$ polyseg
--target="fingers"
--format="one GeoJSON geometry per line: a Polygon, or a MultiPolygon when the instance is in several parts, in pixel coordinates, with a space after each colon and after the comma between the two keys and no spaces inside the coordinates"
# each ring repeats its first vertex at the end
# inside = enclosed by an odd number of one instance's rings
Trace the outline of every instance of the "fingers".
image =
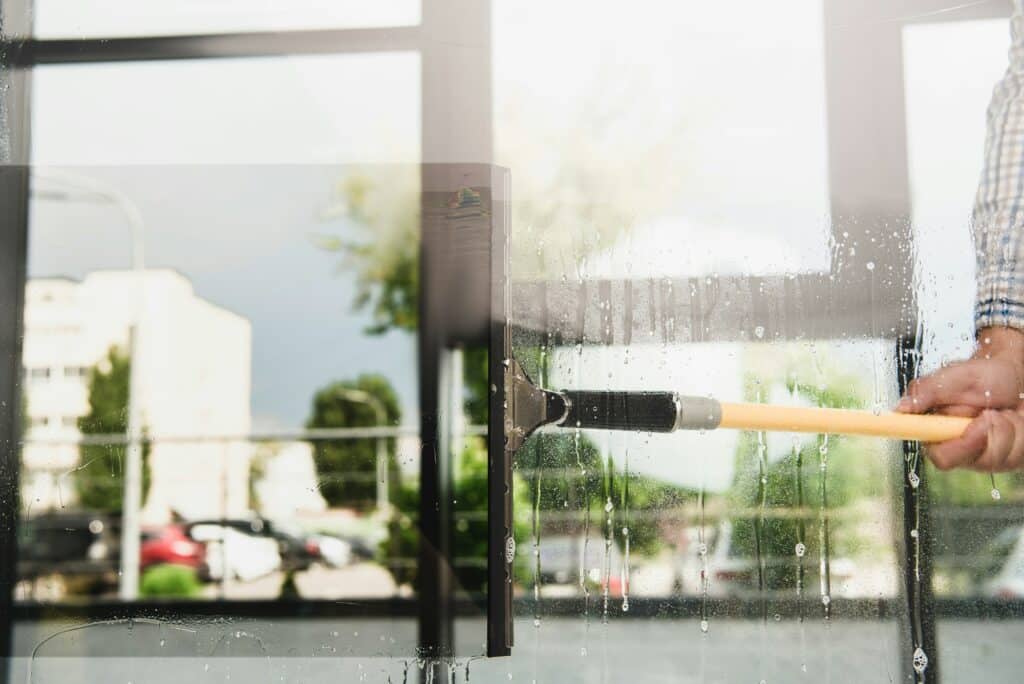
{"type": "Polygon", "coordinates": [[[961,437],[941,443],[929,445],[927,451],[928,457],[938,469],[944,471],[959,467],[969,467],[977,461],[985,449],[988,441],[989,427],[987,417],[983,414],[969,424],[961,437]]]}
{"type": "Polygon", "coordinates": [[[991,359],[973,359],[948,366],[930,375],[913,381],[904,397],[896,407],[899,412],[922,413],[945,407],[956,407],[959,415],[971,415],[970,410],[1013,408],[1021,402],[1019,380],[1015,369],[1010,364],[991,359]]]}
{"type": "Polygon", "coordinates": [[[985,410],[971,423],[960,438],[929,446],[927,452],[930,459],[937,468],[942,471],[965,467],[982,472],[1003,472],[1018,469],[1024,466],[1024,415],[1014,410],[985,410]]]}
{"type": "Polygon", "coordinates": [[[985,472],[1003,472],[1019,468],[1024,461],[1024,416],[1015,411],[987,412],[987,435],[986,446],[976,461],[970,466],[974,469],[985,472]]]}

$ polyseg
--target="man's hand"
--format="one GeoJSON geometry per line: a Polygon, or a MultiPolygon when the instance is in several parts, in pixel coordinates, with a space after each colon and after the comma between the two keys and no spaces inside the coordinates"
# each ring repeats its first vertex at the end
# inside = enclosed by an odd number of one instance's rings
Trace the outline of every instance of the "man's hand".
{"type": "Polygon", "coordinates": [[[928,446],[928,456],[940,470],[963,467],[986,472],[1003,472],[1024,467],[1024,332],[1009,328],[985,328],[978,332],[979,349],[971,359],[951,365],[911,383],[907,393],[896,407],[898,411],[913,413],[930,412],[975,418],[960,438],[928,446]]]}

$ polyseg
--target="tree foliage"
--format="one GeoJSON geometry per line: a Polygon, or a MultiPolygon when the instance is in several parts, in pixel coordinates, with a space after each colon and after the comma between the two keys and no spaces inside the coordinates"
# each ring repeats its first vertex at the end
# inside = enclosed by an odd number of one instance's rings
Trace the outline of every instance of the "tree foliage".
{"type": "MultiPolygon", "coordinates": [[[[126,352],[111,346],[105,359],[89,370],[88,391],[89,412],[78,420],[79,431],[84,435],[124,435],[127,431],[131,369],[130,357],[126,352]]],[[[116,512],[122,510],[126,447],[122,445],[83,445],[80,450],[80,465],[74,472],[74,482],[79,504],[88,509],[116,512]]],[[[143,497],[148,492],[150,479],[148,463],[149,443],[143,442],[143,497]]]]}
{"type": "Polygon", "coordinates": [[[417,328],[419,312],[419,188],[418,167],[410,166],[361,167],[344,176],[337,184],[331,201],[344,223],[340,230],[317,235],[316,242],[322,249],[338,253],[341,258],[339,268],[353,270],[356,280],[356,294],[352,304],[356,310],[369,310],[373,322],[366,328],[369,334],[382,334],[392,329],[413,331],[417,328]]]}
{"type": "MultiPolygon", "coordinates": [[[[319,481],[320,492],[329,505],[369,508],[375,505],[377,486],[376,477],[377,439],[314,440],[314,459],[319,481]]],[[[367,393],[376,399],[384,409],[385,425],[394,427],[401,421],[401,411],[397,395],[390,383],[384,376],[377,374],[363,374],[353,381],[349,380],[334,382],[318,390],[313,399],[310,416],[306,424],[307,429],[381,426],[374,406],[353,396],[353,391],[367,393]]],[[[389,437],[386,444],[389,477],[394,480],[397,475],[395,439],[389,437]]]]}

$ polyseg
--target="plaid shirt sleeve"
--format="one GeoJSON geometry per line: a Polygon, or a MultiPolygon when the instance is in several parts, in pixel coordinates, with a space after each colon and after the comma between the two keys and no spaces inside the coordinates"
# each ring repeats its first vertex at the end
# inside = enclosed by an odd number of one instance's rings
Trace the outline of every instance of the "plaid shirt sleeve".
{"type": "Polygon", "coordinates": [[[983,169],[972,218],[977,248],[977,294],[975,314],[975,327],[1004,326],[1024,330],[1024,0],[1014,0],[1014,11],[1011,21],[1012,42],[1007,71],[995,88],[987,112],[987,129],[983,169]]]}

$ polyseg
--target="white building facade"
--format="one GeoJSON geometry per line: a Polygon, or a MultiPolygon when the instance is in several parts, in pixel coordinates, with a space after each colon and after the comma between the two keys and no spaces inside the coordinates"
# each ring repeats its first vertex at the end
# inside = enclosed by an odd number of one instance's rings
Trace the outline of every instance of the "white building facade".
{"type": "Polygon", "coordinates": [[[89,412],[88,381],[90,368],[103,363],[112,346],[128,352],[133,336],[138,345],[137,364],[131,372],[141,374],[139,403],[144,430],[152,442],[149,455],[150,481],[143,511],[143,522],[153,524],[167,521],[175,513],[187,518],[238,516],[249,510],[250,445],[242,438],[251,431],[251,324],[246,318],[197,297],[189,280],[175,271],[158,269],[144,271],[95,271],[80,281],[60,278],[34,279],[27,282],[23,355],[26,400],[25,443],[23,454],[23,505],[33,512],[74,504],[74,488],[69,476],[80,466],[77,421],[89,412]]]}

